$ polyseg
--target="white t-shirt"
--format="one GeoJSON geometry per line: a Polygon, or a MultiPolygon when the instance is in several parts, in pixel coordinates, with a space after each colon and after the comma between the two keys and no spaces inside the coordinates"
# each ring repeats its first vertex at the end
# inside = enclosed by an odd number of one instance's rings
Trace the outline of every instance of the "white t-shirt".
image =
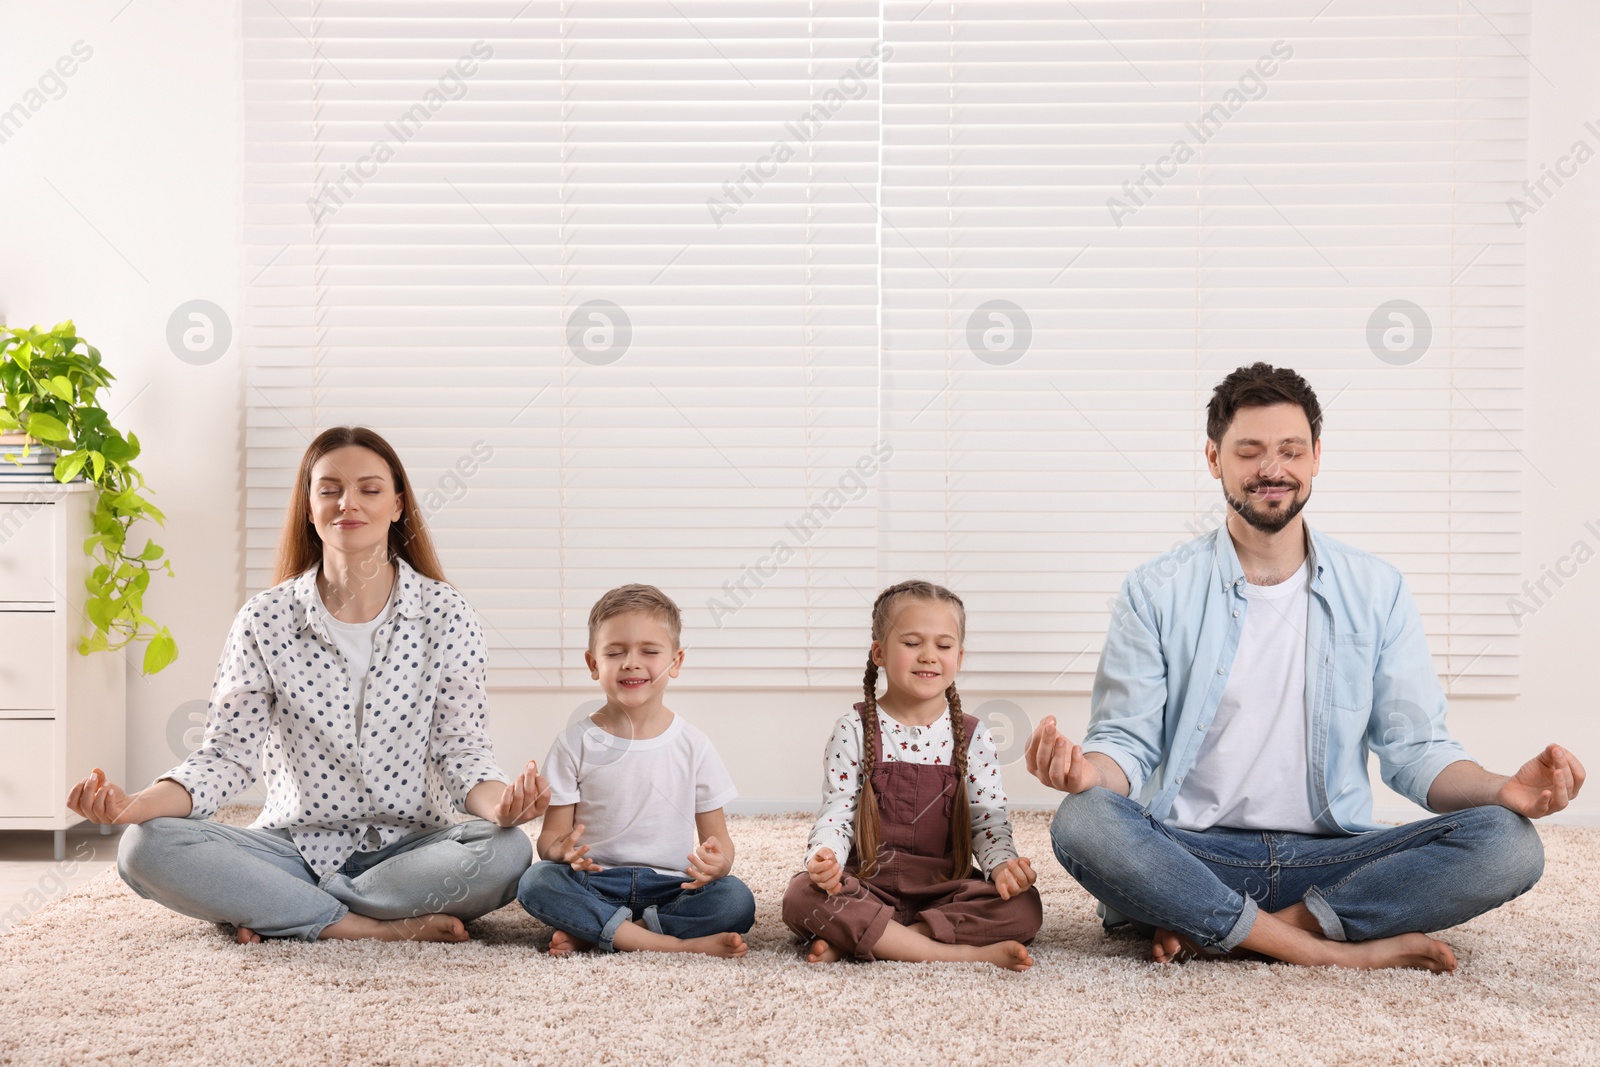
{"type": "Polygon", "coordinates": [[[390,615],[395,605],[396,582],[387,603],[371,621],[357,623],[341,622],[329,611],[318,590],[318,603],[323,612],[329,636],[343,656],[348,669],[355,698],[354,702],[356,731],[359,738],[364,716],[366,681],[375,653],[375,632],[390,615]]]}
{"type": "Polygon", "coordinates": [[[542,768],[551,789],[551,805],[577,804],[573,820],[586,826],[578,845],[590,845],[589,857],[602,868],[617,866],[648,867],[664,875],[684,875],[688,856],[699,843],[695,815],[720,809],[738,796],[730,776],[708,737],[676,714],[663,734],[639,741],[612,735],[587,718],[571,725],[557,737],[542,768]]]}
{"type": "Polygon", "coordinates": [[[1282,584],[1270,586],[1242,585],[1243,595],[1249,600],[1238,649],[1217,710],[1194,763],[1180,787],[1166,822],[1180,829],[1202,831],[1214,826],[1310,833],[1328,832],[1316,824],[1311,807],[1305,687],[1306,628],[1310,602],[1308,566],[1304,564],[1282,584]]]}

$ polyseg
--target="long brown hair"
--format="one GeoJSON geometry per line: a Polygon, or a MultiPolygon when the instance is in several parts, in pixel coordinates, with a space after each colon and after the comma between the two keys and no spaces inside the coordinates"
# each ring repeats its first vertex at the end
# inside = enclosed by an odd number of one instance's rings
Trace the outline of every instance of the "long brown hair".
{"type": "MultiPolygon", "coordinates": [[[[952,765],[955,772],[956,789],[951,820],[952,881],[966,877],[971,868],[971,819],[966,783],[968,742],[960,697],[953,681],[945,690],[953,737],[952,765]]],[[[876,872],[881,836],[880,810],[872,783],[874,739],[864,733],[854,837],[859,877],[869,878],[876,872]]],[[[965,614],[963,601],[949,589],[923,580],[908,580],[883,590],[874,603],[872,617],[872,641],[882,643],[891,627],[891,618],[895,599],[905,597],[951,604],[958,622],[958,640],[964,643],[965,614]]],[[[869,651],[863,685],[865,713],[863,729],[878,730],[876,685],[879,670],[869,651]]]]}
{"type": "Polygon", "coordinates": [[[376,432],[365,427],[340,426],[323,431],[308,447],[301,461],[288,506],[277,552],[275,584],[298,576],[322,560],[323,542],[309,518],[309,499],[311,472],[316,462],[330,452],[348,446],[358,446],[374,452],[388,465],[396,490],[402,501],[401,515],[388,529],[389,558],[402,558],[418,573],[442,583],[445,579],[423,518],[412,496],[409,482],[400,459],[390,444],[376,432]]]}

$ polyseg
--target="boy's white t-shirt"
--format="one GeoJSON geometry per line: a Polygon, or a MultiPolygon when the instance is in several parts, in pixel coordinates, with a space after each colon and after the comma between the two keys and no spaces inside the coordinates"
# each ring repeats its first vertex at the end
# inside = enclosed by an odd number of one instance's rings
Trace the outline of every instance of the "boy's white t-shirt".
{"type": "Polygon", "coordinates": [[[1309,570],[1304,562],[1294,575],[1277,586],[1244,585],[1241,590],[1249,602],[1232,669],[1208,733],[1173,802],[1167,823],[1181,829],[1203,831],[1214,826],[1317,834],[1329,832],[1318,826],[1311,804],[1305,689],[1309,570]]]}
{"type": "Polygon", "coordinates": [[[556,739],[542,769],[551,789],[550,805],[575,804],[574,823],[586,827],[577,844],[590,846],[588,857],[603,869],[623,866],[648,867],[664,875],[684,875],[688,856],[699,844],[695,815],[720,809],[738,795],[730,776],[707,735],[675,714],[666,730],[654,738],[632,740],[612,735],[587,718],[568,727],[556,739]]]}

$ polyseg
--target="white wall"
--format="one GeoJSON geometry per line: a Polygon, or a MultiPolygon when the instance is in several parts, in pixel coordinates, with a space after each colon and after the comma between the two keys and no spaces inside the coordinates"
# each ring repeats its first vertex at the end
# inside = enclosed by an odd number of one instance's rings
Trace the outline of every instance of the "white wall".
{"type": "MultiPolygon", "coordinates": [[[[242,598],[242,380],[236,347],[216,363],[196,368],[177,359],[165,346],[166,319],[179,303],[204,297],[235,313],[243,277],[238,251],[239,55],[237,5],[196,0],[111,0],[63,6],[0,0],[0,111],[17,102],[41,74],[80,39],[94,50],[58,100],[49,101],[0,150],[0,309],[10,321],[50,323],[71,316],[121,376],[111,410],[137,396],[120,420],[138,433],[146,448],[142,467],[170,521],[160,538],[179,568],[177,579],[155,581],[146,603],[178,638],[183,658],[154,679],[129,671],[129,769],[139,784],[173,764],[168,728],[186,702],[204,699],[227,626],[242,598]]],[[[1556,488],[1529,467],[1525,474],[1524,571],[1531,579],[1582,539],[1599,548],[1600,482],[1592,442],[1600,369],[1590,352],[1600,322],[1593,248],[1600,212],[1600,163],[1591,163],[1528,222],[1525,432],[1510,435],[1556,488]]],[[[1589,563],[1524,623],[1523,696],[1515,701],[1457,700],[1451,728],[1487,765],[1508,770],[1552,739],[1567,744],[1600,771],[1600,723],[1587,673],[1600,623],[1600,563],[1589,563]]],[[[814,806],[821,745],[832,720],[854,697],[845,691],[727,693],[693,690],[693,634],[690,657],[673,703],[713,735],[745,798],[772,808],[814,806]]],[[[1529,159],[1554,163],[1580,137],[1600,145],[1582,123],[1600,119],[1600,72],[1590,58],[1600,39],[1600,12],[1584,0],[1534,0],[1529,159]]],[[[504,763],[543,756],[554,733],[593,692],[495,692],[494,733],[504,763]]],[[[1010,697],[1033,721],[1052,713],[1079,734],[1087,717],[1086,697],[1049,693],[1010,697]]],[[[1026,776],[1018,762],[1007,778],[1014,802],[1049,803],[1050,793],[1026,776]]],[[[1600,822],[1600,785],[1573,805],[1574,818],[1600,822]]],[[[1393,794],[1380,798],[1380,813],[1402,813],[1393,794]]],[[[978,709],[989,694],[966,693],[967,709],[978,709]]]]}

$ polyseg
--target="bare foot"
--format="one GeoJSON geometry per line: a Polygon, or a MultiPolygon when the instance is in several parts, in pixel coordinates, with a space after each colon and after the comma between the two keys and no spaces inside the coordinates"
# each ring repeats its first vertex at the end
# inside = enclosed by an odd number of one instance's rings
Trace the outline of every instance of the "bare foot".
{"type": "Polygon", "coordinates": [[[740,934],[731,932],[687,939],[656,933],[633,923],[623,923],[613,935],[613,946],[620,951],[690,952],[726,958],[743,958],[749,949],[740,934]]]}
{"type": "Polygon", "coordinates": [[[1423,969],[1435,973],[1446,973],[1456,969],[1457,961],[1453,950],[1445,943],[1420,933],[1408,933],[1391,937],[1362,942],[1325,942],[1328,946],[1336,948],[1329,961],[1332,965],[1368,969],[1399,968],[1423,969]]]}
{"type": "Polygon", "coordinates": [[[832,963],[839,962],[843,957],[841,952],[825,940],[817,938],[810,946],[807,956],[807,962],[812,964],[821,963],[832,963]]]}
{"type": "Polygon", "coordinates": [[[241,926],[237,928],[236,937],[237,944],[257,944],[261,943],[261,938],[255,931],[247,927],[241,926]]]}
{"type": "Polygon", "coordinates": [[[574,937],[560,930],[553,932],[548,952],[550,956],[556,958],[563,958],[576,952],[592,949],[594,944],[574,937]]]}
{"type": "Polygon", "coordinates": [[[1151,957],[1154,962],[1164,964],[1184,961],[1192,951],[1192,945],[1179,935],[1164,928],[1157,928],[1152,939],[1151,957]]]}
{"type": "Polygon", "coordinates": [[[350,912],[337,922],[325,927],[319,936],[323,939],[372,939],[388,941],[461,942],[470,939],[461,920],[454,916],[436,913],[406,919],[378,920],[350,912]]]}
{"type": "Polygon", "coordinates": [[[1026,947],[1016,941],[1008,941],[981,948],[979,958],[996,966],[1013,971],[1022,972],[1032,967],[1034,962],[1026,947]]]}

